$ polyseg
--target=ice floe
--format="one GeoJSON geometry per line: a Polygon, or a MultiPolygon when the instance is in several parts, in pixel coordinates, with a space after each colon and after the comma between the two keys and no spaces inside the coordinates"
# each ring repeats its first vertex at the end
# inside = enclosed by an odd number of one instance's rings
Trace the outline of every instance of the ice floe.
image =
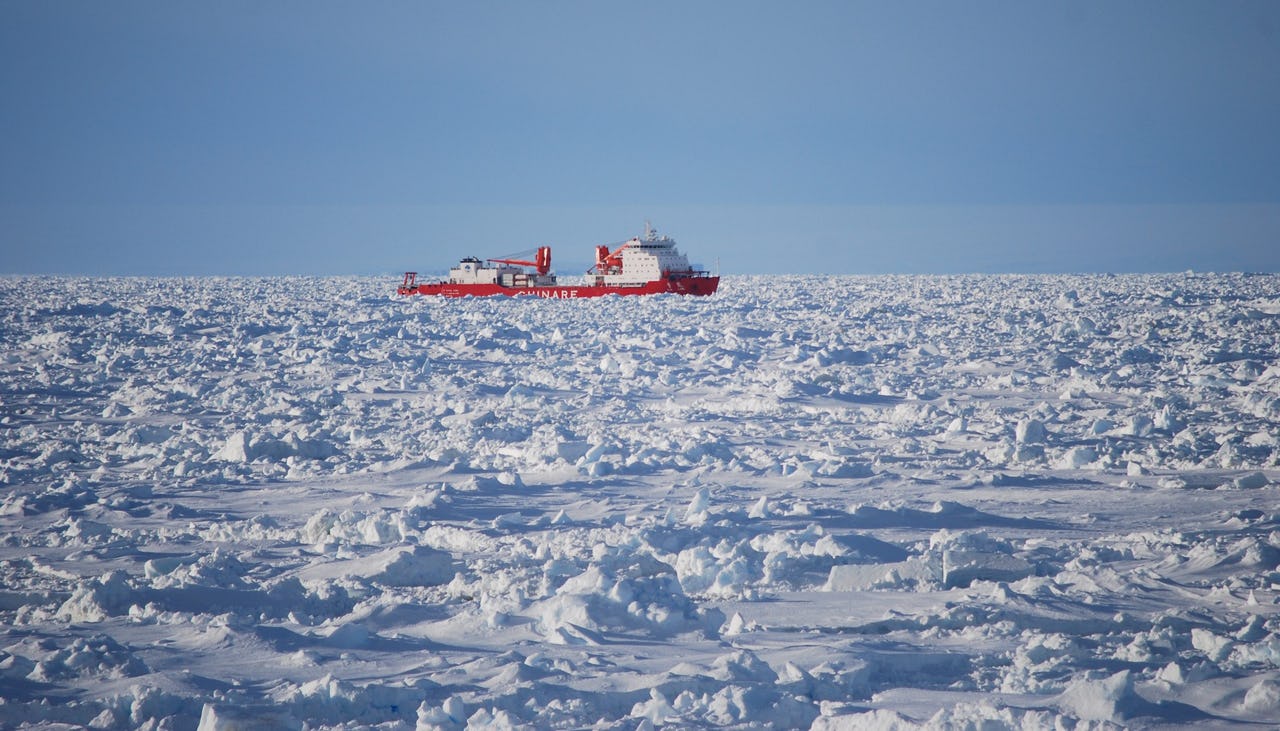
{"type": "Polygon", "coordinates": [[[875,729],[1188,727],[1251,728],[1276,722],[1280,696],[1280,276],[1194,273],[1132,276],[727,277],[715,298],[644,297],[576,301],[398,298],[386,279],[200,279],[0,278],[0,726],[178,729],[751,728],[875,729]]]}

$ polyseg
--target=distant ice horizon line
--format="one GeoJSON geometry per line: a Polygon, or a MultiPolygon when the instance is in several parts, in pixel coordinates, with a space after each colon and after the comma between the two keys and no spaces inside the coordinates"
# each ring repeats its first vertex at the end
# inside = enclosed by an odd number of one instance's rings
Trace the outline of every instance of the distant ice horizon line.
{"type": "MultiPolygon", "coordinates": [[[[893,277],[922,278],[973,277],[1148,277],[1191,276],[1280,276],[1280,270],[1216,270],[1183,269],[1179,270],[1015,271],[964,271],[910,272],[904,271],[811,273],[799,272],[735,272],[718,274],[723,279],[772,278],[880,278],[893,277]]],[[[0,279],[12,280],[29,279],[78,279],[101,280],[131,279],[146,280],[179,280],[202,279],[228,280],[275,279],[386,279],[399,281],[404,272],[411,270],[376,272],[260,274],[256,273],[180,273],[158,274],[123,273],[29,272],[0,272],[0,279]]],[[[420,270],[416,273],[421,277],[447,277],[447,270],[420,270]]],[[[585,275],[554,272],[557,276],[568,279],[576,279],[585,275]]]]}

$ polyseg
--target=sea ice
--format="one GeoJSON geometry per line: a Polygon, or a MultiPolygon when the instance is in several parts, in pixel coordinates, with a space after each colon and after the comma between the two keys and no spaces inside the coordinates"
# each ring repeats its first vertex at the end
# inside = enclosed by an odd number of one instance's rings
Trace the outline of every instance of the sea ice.
{"type": "Polygon", "coordinates": [[[1194,728],[1252,728],[1275,721],[1280,704],[1280,276],[1192,273],[1143,276],[727,277],[714,298],[612,297],[584,301],[400,298],[386,279],[0,278],[0,728],[606,728],[1194,728]]]}

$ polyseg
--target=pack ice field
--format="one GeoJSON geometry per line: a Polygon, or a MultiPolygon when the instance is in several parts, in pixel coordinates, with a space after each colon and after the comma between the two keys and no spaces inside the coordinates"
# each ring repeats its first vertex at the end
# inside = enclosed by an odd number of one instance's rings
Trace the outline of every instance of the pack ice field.
{"type": "Polygon", "coordinates": [[[1187,273],[1137,276],[725,277],[714,297],[605,297],[589,299],[399,297],[384,278],[98,279],[0,278],[0,728],[599,728],[1250,728],[1280,720],[1280,447],[1280,277],[1187,273]]]}

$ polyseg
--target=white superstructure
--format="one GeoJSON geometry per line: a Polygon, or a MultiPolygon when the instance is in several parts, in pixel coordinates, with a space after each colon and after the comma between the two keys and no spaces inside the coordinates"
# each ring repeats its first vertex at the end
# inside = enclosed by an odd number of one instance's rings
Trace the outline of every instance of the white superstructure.
{"type": "MultiPolygon", "coordinates": [[[[607,261],[602,273],[596,277],[598,283],[615,286],[634,286],[665,278],[672,274],[683,274],[692,272],[686,256],[675,248],[675,240],[665,235],[661,235],[646,222],[645,236],[634,238],[622,245],[607,261]]],[[[602,270],[598,264],[597,273],[602,270]]]]}
{"type": "Polygon", "coordinates": [[[531,273],[520,267],[501,263],[497,267],[487,265],[478,258],[470,257],[462,260],[449,270],[449,283],[463,285],[488,284],[512,287],[552,286],[556,283],[556,276],[531,273]]]}

